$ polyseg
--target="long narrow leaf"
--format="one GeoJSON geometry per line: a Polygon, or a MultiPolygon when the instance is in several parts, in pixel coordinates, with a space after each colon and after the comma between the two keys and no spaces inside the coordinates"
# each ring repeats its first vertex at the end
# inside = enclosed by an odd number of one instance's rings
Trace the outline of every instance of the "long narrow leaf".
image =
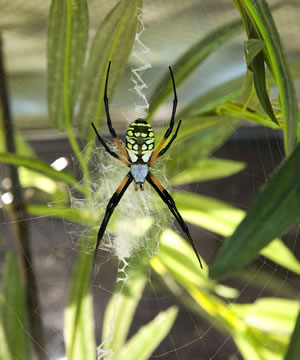
{"type": "Polygon", "coordinates": [[[298,113],[296,95],[294,84],[288,64],[287,58],[278,32],[266,0],[241,0],[242,3],[256,30],[258,35],[265,43],[264,53],[270,70],[274,77],[279,91],[280,102],[282,109],[285,146],[287,153],[290,153],[294,148],[296,144],[296,134],[298,113]]]}
{"type": "Polygon", "coordinates": [[[167,164],[167,170],[168,176],[172,177],[179,172],[184,170],[193,165],[193,162],[197,161],[207,156],[221,146],[224,142],[233,132],[238,122],[236,121],[228,120],[228,117],[221,117],[218,119],[222,122],[215,125],[213,125],[208,128],[203,129],[204,124],[201,124],[201,120],[195,123],[184,123],[180,132],[175,146],[170,149],[170,159],[167,164]],[[190,133],[194,130],[193,135],[190,133]],[[203,131],[200,131],[201,127],[203,131]]]}
{"type": "Polygon", "coordinates": [[[130,52],[136,35],[137,19],[137,13],[138,9],[142,8],[142,0],[120,0],[118,3],[106,17],[100,25],[96,34],[93,40],[83,84],[83,89],[78,118],[78,123],[80,131],[80,136],[85,139],[89,139],[90,134],[94,135],[91,125],[92,120],[97,127],[99,125],[104,112],[104,101],[103,103],[105,79],[107,70],[108,62],[112,60],[108,89],[108,96],[111,101],[113,93],[125,69],[130,52]]]}
{"type": "Polygon", "coordinates": [[[224,102],[229,101],[236,99],[241,95],[242,91],[243,82],[244,76],[242,76],[226,82],[212,89],[201,95],[195,100],[178,113],[177,118],[182,119],[189,118],[193,116],[198,116],[202,114],[213,110],[220,104],[224,102]]]}
{"type": "Polygon", "coordinates": [[[300,349],[300,312],[299,310],[298,315],[294,329],[287,351],[284,358],[286,360],[297,360],[299,359],[300,349]]]}
{"type": "Polygon", "coordinates": [[[295,150],[279,168],[267,183],[257,197],[249,210],[247,215],[230,238],[226,240],[223,246],[218,254],[210,271],[210,275],[214,278],[222,278],[228,276],[233,272],[248,264],[252,260],[258,256],[258,252],[268,244],[274,238],[281,235],[299,218],[300,210],[300,184],[299,180],[300,176],[300,143],[295,150]]]}
{"type": "MultiPolygon", "coordinates": [[[[177,87],[179,87],[181,83],[187,79],[198,65],[202,62],[214,51],[230,39],[242,31],[242,21],[237,21],[221,26],[209,34],[198,42],[191,48],[172,66],[177,87]]],[[[172,94],[173,90],[169,73],[166,73],[154,91],[150,101],[150,114],[152,115],[161,103],[172,94]]]]}
{"type": "MultiPolygon", "coordinates": [[[[245,212],[239,209],[233,207],[221,201],[211,198],[196,194],[184,192],[174,192],[174,196],[179,210],[185,220],[195,225],[197,225],[224,236],[230,236],[234,231],[245,216],[245,212]]],[[[271,260],[300,275],[300,263],[291,251],[285,246],[283,242],[278,239],[275,239],[261,250],[261,254],[267,257],[271,260]]]]}
{"type": "Polygon", "coordinates": [[[241,162],[233,161],[222,159],[203,158],[199,161],[195,162],[192,166],[179,172],[169,179],[173,185],[181,185],[190,183],[194,182],[205,181],[230,176],[242,170],[246,167],[246,164],[241,162]]]}
{"type": "Polygon", "coordinates": [[[27,210],[29,214],[41,217],[52,217],[74,222],[85,225],[92,223],[98,219],[98,214],[93,214],[87,210],[54,205],[50,206],[35,204],[28,204],[27,210]]]}
{"type": "Polygon", "coordinates": [[[117,291],[112,297],[106,309],[103,327],[103,331],[102,340],[105,351],[113,351],[115,359],[121,359],[121,350],[125,343],[133,317],[143,292],[147,280],[144,266],[141,264],[132,267],[126,271],[128,278],[122,292],[117,291]]]}
{"type": "Polygon", "coordinates": [[[11,153],[0,153],[0,162],[1,162],[17,166],[22,166],[31,170],[36,171],[57,181],[61,181],[69,185],[75,186],[77,184],[77,180],[69,173],[62,171],[58,171],[53,168],[49,165],[39,160],[33,159],[35,158],[15,154],[11,153]]]}
{"type": "Polygon", "coordinates": [[[131,360],[145,360],[149,359],[151,355],[156,348],[169,332],[176,318],[178,312],[177,308],[173,306],[158,315],[149,323],[145,326],[140,329],[139,332],[130,339],[124,348],[119,359],[124,360],[130,359],[131,360]]]}
{"type": "Polygon", "coordinates": [[[2,312],[3,331],[4,333],[6,342],[11,358],[24,360],[31,359],[28,332],[28,321],[26,311],[26,303],[24,287],[16,258],[13,253],[9,252],[6,257],[4,266],[3,287],[3,303],[1,308],[2,312]]]}
{"type": "Polygon", "coordinates": [[[49,116],[53,125],[61,131],[65,130],[65,124],[66,118],[71,119],[76,101],[78,96],[86,50],[88,37],[88,12],[86,0],[53,0],[51,5],[48,26],[48,45],[47,58],[48,62],[47,77],[47,89],[49,116]],[[65,111],[69,112],[67,115],[65,111]]]}
{"type": "MultiPolygon", "coordinates": [[[[90,280],[92,257],[87,252],[87,248],[83,245],[79,253],[73,274],[72,279],[67,306],[65,310],[65,323],[64,330],[66,346],[66,352],[68,360],[94,360],[96,356],[96,347],[94,335],[94,327],[92,301],[90,290],[90,280]]],[[[80,240],[83,244],[83,239],[80,240]]]]}

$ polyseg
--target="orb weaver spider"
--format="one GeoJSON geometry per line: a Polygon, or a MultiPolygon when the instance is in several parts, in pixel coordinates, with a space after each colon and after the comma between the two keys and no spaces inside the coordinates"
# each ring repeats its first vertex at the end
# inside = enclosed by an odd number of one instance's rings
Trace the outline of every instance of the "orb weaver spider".
{"type": "Polygon", "coordinates": [[[140,118],[132,122],[129,126],[126,132],[126,151],[122,145],[112,125],[109,108],[107,93],[108,82],[111,60],[109,62],[106,78],[104,97],[104,101],[108,127],[111,135],[117,146],[126,159],[121,157],[109,148],[102,137],[99,134],[94,124],[91,123],[98,139],[108,153],[130,168],[130,170],[121,183],[111,198],[107,206],[103,220],[98,232],[97,241],[94,253],[93,263],[95,264],[98,249],[111,216],[116,207],[127,189],[133,181],[136,191],[139,187],[143,192],[145,180],[153,187],[165,204],[166,204],[190,242],[197,257],[201,268],[203,268],[201,260],[187,226],[180,214],[173,199],[169,193],[151,173],[149,169],[170,147],[175,139],[181,124],[180,120],[174,133],[167,145],[163,147],[173,130],[178,99],[177,96],[174,77],[170,65],[169,69],[173,87],[174,96],[172,113],[169,126],[163,138],[156,149],[154,151],[154,132],[150,124],[145,120],[140,118]]]}

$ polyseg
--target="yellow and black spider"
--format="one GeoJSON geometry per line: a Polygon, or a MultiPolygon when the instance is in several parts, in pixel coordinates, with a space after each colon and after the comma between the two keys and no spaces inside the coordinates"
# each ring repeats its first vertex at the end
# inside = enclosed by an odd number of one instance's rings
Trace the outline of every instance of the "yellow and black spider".
{"type": "Polygon", "coordinates": [[[154,150],[154,132],[150,124],[144,119],[138,119],[132,122],[129,126],[126,133],[126,151],[122,145],[112,125],[109,110],[107,91],[108,81],[111,62],[109,62],[106,79],[104,97],[104,101],[107,119],[107,123],[110,133],[125,159],[118,155],[110,149],[99,134],[93,123],[91,123],[99,140],[109,154],[128,166],[130,170],[121,183],[111,198],[107,206],[103,221],[98,232],[98,236],[94,256],[94,265],[96,258],[98,249],[111,216],[118,203],[133,180],[135,189],[144,190],[145,179],[155,190],[168,207],[190,242],[198,259],[201,268],[203,268],[200,258],[187,226],[176,207],[174,200],[168,192],[150,172],[148,168],[165,153],[170,147],[177,135],[182,120],[180,120],[172,137],[165,147],[163,147],[173,130],[176,110],[178,103],[174,78],[171,67],[169,66],[170,73],[172,81],[174,94],[173,108],[169,127],[166,132],[158,147],[154,150]]]}

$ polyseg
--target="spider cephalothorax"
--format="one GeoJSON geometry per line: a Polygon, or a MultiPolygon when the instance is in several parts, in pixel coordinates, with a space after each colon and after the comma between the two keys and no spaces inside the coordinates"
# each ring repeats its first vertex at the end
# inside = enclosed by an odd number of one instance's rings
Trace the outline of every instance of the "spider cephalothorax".
{"type": "Polygon", "coordinates": [[[155,143],[154,134],[153,130],[150,124],[144,119],[137,119],[130,124],[127,130],[126,135],[126,149],[130,158],[133,163],[147,163],[149,160],[153,152],[155,143]]]}
{"type": "Polygon", "coordinates": [[[99,140],[109,154],[128,166],[130,170],[114,193],[107,206],[103,221],[98,232],[97,242],[94,254],[94,264],[100,243],[110,218],[115,208],[118,204],[131,182],[133,182],[137,191],[139,185],[142,191],[144,188],[144,184],[146,180],[155,190],[168,207],[192,245],[201,267],[202,268],[201,260],[187,226],[180,214],[173,199],[169,193],[151,173],[148,168],[168,150],[175,139],[177,135],[181,122],[180,120],[175,131],[167,144],[165,144],[173,130],[177,105],[177,97],[175,83],[171,67],[169,67],[174,93],[173,108],[169,126],[163,138],[156,149],[154,149],[154,132],[150,124],[144,119],[138,119],[132,122],[129,126],[126,133],[126,151],[120,142],[112,125],[109,110],[107,91],[108,80],[111,62],[109,62],[107,73],[104,96],[104,101],[107,119],[108,128],[116,144],[125,158],[121,157],[110,149],[99,134],[93,123],[91,123],[99,140]]]}

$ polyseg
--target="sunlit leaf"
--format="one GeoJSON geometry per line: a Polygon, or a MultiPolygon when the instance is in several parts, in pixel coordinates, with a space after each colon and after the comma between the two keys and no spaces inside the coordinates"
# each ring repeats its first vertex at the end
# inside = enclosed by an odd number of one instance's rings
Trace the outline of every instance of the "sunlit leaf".
{"type": "Polygon", "coordinates": [[[192,166],[185,169],[179,172],[169,179],[173,185],[181,185],[190,183],[195,182],[204,181],[221,178],[225,177],[230,176],[242,170],[246,167],[246,163],[222,159],[205,158],[195,162],[192,166]]]}
{"type": "Polygon", "coordinates": [[[290,270],[300,275],[300,263],[290,249],[289,250],[282,241],[278,239],[274,239],[264,248],[260,251],[260,254],[270,259],[276,263],[280,264],[286,267],[290,270]]]}
{"type": "Polygon", "coordinates": [[[63,171],[58,171],[54,169],[49,165],[40,160],[35,159],[31,157],[24,156],[11,153],[0,153],[0,162],[1,162],[17,166],[22,166],[31,170],[37,171],[39,173],[49,177],[57,181],[62,181],[70,185],[76,185],[77,181],[70,173],[63,171]]]}
{"type": "Polygon", "coordinates": [[[231,235],[235,228],[244,217],[244,212],[225,203],[216,199],[197,194],[179,191],[175,191],[173,192],[177,207],[185,220],[191,223],[225,236],[231,235]]]}
{"type": "Polygon", "coordinates": [[[106,74],[109,60],[112,62],[108,87],[108,96],[111,101],[114,91],[122,76],[135,39],[138,18],[137,17],[137,11],[142,8],[142,0],[120,0],[114,8],[109,13],[100,24],[92,43],[87,66],[86,72],[84,77],[82,94],[80,102],[80,107],[78,117],[78,124],[80,132],[80,136],[85,139],[89,139],[91,134],[94,135],[91,125],[92,120],[95,124],[97,128],[99,124],[104,113],[104,104],[103,99],[106,74]]]}
{"type": "Polygon", "coordinates": [[[88,38],[88,12],[86,0],[52,0],[49,17],[48,26],[48,41],[47,58],[48,62],[47,75],[47,89],[49,116],[53,125],[61,131],[65,130],[65,121],[71,120],[75,104],[78,96],[88,38]]]}
{"type": "MultiPolygon", "coordinates": [[[[168,228],[162,234],[160,240],[160,248],[159,252],[155,257],[151,259],[151,264],[155,271],[161,276],[167,271],[179,282],[183,284],[187,287],[192,284],[193,285],[202,288],[209,289],[221,296],[232,297],[230,298],[237,296],[237,292],[235,289],[220,285],[208,278],[208,270],[204,260],[202,258],[203,269],[200,269],[198,260],[190,244],[178,234],[168,228]]],[[[201,247],[197,250],[201,253],[201,247]]]]}
{"type": "MultiPolygon", "coordinates": [[[[245,212],[219,200],[204,196],[203,195],[176,191],[174,194],[177,206],[184,219],[192,224],[200,226],[223,236],[230,236],[235,230],[245,216],[245,212]]],[[[260,252],[262,255],[296,273],[300,274],[300,263],[292,252],[287,248],[283,242],[278,239],[274,239],[270,242],[260,252]]]]}
{"type": "Polygon", "coordinates": [[[145,360],[149,359],[151,355],[156,348],[167,335],[174,323],[178,312],[177,308],[173,306],[167,310],[160,313],[150,322],[146,325],[141,328],[127,343],[124,348],[119,359],[124,360],[130,359],[131,360],[145,360]]]}
{"type": "Polygon", "coordinates": [[[297,360],[299,359],[300,349],[300,312],[298,312],[297,320],[295,325],[293,333],[286,353],[284,359],[287,360],[297,360]]]}
{"type": "Polygon", "coordinates": [[[95,360],[96,354],[96,347],[94,335],[94,320],[92,299],[90,291],[90,279],[92,264],[92,256],[88,253],[82,237],[79,255],[76,261],[75,267],[73,272],[71,284],[69,292],[68,302],[65,310],[64,325],[64,334],[66,346],[66,353],[68,360],[95,360]]]}
{"type": "Polygon", "coordinates": [[[94,224],[98,218],[99,220],[99,213],[93,214],[88,209],[82,209],[72,208],[64,206],[59,206],[55,204],[49,204],[48,206],[44,205],[34,204],[28,204],[27,211],[32,215],[46,217],[51,217],[63,219],[63,220],[75,222],[81,224],[86,225],[90,224],[94,222],[94,224]]]}
{"type": "MultiPolygon", "coordinates": [[[[147,279],[145,269],[142,264],[140,264],[129,268],[126,272],[128,276],[125,286],[122,290],[122,292],[116,291],[106,308],[103,326],[103,330],[102,341],[105,342],[105,349],[113,352],[115,358],[122,358],[123,351],[121,351],[127,338],[131,323],[145,286],[147,279]],[[104,341],[111,336],[111,340],[106,342],[104,341]],[[111,326],[113,320],[113,328],[111,326]]],[[[133,359],[133,356],[128,358],[133,359]]]]}
{"type": "Polygon", "coordinates": [[[233,272],[248,264],[249,262],[257,257],[260,250],[266,246],[273,239],[277,236],[281,236],[299,217],[300,211],[300,184],[299,180],[300,176],[300,143],[295,150],[281,165],[263,188],[248,211],[247,215],[230,238],[226,240],[223,246],[219,252],[211,269],[210,275],[214,278],[219,278],[228,276],[233,272]]]}
{"type": "Polygon", "coordinates": [[[252,304],[232,304],[233,308],[237,311],[249,326],[254,327],[270,334],[276,334],[288,338],[292,332],[294,327],[299,308],[299,301],[273,297],[275,298],[265,298],[259,299],[252,304]]]}
{"type": "Polygon", "coordinates": [[[29,334],[27,314],[26,313],[26,304],[25,291],[16,257],[13,253],[9,252],[6,256],[4,267],[3,282],[3,302],[1,307],[2,313],[2,318],[3,330],[10,357],[16,359],[31,359],[29,340],[28,334],[29,334]]]}

